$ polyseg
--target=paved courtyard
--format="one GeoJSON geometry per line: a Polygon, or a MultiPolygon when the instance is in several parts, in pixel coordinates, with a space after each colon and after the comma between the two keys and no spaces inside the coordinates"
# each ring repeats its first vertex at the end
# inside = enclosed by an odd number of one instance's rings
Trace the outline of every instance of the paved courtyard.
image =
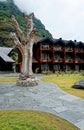
{"type": "MultiPolygon", "coordinates": [[[[37,75],[37,76],[39,79],[39,85],[34,87],[24,87],[16,86],[16,84],[14,83],[0,83],[0,110],[14,110],[18,109],[25,110],[36,110],[41,111],[48,112],[61,117],[65,119],[74,124],[82,130],[84,130],[84,100],[74,96],[68,94],[64,92],[54,84],[52,83],[47,83],[40,80],[41,79],[41,75],[37,75]]],[[[5,77],[12,76],[11,74],[9,75],[4,75],[5,77]]],[[[0,75],[1,77],[3,76],[1,75],[0,75]]]]}

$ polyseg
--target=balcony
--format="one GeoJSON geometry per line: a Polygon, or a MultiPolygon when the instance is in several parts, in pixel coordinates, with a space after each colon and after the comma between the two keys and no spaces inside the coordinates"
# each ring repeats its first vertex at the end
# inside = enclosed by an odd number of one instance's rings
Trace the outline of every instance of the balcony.
{"type": "Polygon", "coordinates": [[[73,52],[74,49],[72,48],[66,48],[66,52],[73,52]]]}
{"type": "Polygon", "coordinates": [[[79,63],[80,64],[84,63],[84,60],[82,59],[77,59],[76,58],[75,63],[79,63]]]}
{"type": "Polygon", "coordinates": [[[80,49],[76,48],[75,51],[77,53],[84,53],[84,50],[82,49],[80,49]]]}
{"type": "Polygon", "coordinates": [[[65,49],[62,47],[53,47],[53,51],[63,51],[65,49]]]}
{"type": "Polygon", "coordinates": [[[72,59],[65,59],[65,62],[68,63],[73,63],[75,61],[72,59]]]}
{"type": "Polygon", "coordinates": [[[41,57],[40,62],[51,62],[52,61],[51,58],[42,58],[41,57]]]}
{"type": "Polygon", "coordinates": [[[58,63],[62,63],[63,62],[63,58],[53,58],[53,62],[58,63]]]}
{"type": "Polygon", "coordinates": [[[32,57],[32,62],[35,63],[39,63],[37,59],[33,58],[32,57]]]}
{"type": "Polygon", "coordinates": [[[48,45],[41,45],[41,50],[51,50],[51,47],[48,45]]]}

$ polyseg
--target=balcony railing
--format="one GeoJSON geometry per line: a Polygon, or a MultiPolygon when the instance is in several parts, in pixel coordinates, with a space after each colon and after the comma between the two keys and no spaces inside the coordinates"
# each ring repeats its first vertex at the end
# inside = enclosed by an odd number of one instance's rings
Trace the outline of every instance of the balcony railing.
{"type": "Polygon", "coordinates": [[[40,61],[43,62],[51,62],[53,60],[50,58],[41,58],[40,61]]]}
{"type": "Polygon", "coordinates": [[[75,52],[78,53],[84,53],[84,50],[82,49],[77,49],[76,47],[75,52]]]}
{"type": "Polygon", "coordinates": [[[53,47],[53,50],[56,51],[63,51],[65,49],[62,47],[53,47]]]}
{"type": "Polygon", "coordinates": [[[66,52],[73,52],[74,49],[72,48],[66,48],[66,52]]]}
{"type": "Polygon", "coordinates": [[[68,63],[73,63],[75,61],[72,59],[65,59],[65,62],[68,63]]]}
{"type": "Polygon", "coordinates": [[[53,58],[53,62],[59,62],[59,63],[63,62],[63,58],[53,58]]]}
{"type": "Polygon", "coordinates": [[[33,58],[32,57],[32,62],[35,63],[39,63],[37,59],[33,58]]]}
{"type": "Polygon", "coordinates": [[[51,50],[51,47],[48,45],[41,45],[41,49],[44,50],[51,50]]]}
{"type": "Polygon", "coordinates": [[[76,63],[84,63],[84,60],[80,59],[76,59],[75,62],[76,63]]]}

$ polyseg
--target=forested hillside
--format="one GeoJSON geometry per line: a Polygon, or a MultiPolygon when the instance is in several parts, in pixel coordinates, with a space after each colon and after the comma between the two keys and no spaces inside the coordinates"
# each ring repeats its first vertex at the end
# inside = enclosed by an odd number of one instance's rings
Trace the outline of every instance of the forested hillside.
{"type": "MultiPolygon", "coordinates": [[[[10,32],[11,32],[15,31],[12,25],[11,18],[12,13],[14,15],[15,15],[16,18],[20,26],[24,33],[26,32],[26,24],[23,18],[23,14],[14,3],[13,0],[8,0],[4,1],[0,1],[0,46],[12,46],[13,44],[12,40],[10,40],[10,34],[9,36],[10,32]]],[[[35,26],[37,30],[36,34],[37,36],[41,36],[42,38],[42,36],[46,37],[47,36],[52,37],[52,36],[49,32],[49,31],[45,29],[45,27],[41,22],[39,19],[35,18],[34,19],[35,26]]]]}

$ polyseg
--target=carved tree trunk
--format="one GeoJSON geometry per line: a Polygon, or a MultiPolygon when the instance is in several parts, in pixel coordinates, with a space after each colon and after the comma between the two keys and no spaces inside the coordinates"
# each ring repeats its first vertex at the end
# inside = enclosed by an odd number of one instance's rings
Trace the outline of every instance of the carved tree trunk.
{"type": "Polygon", "coordinates": [[[22,62],[22,69],[21,73],[25,76],[29,75],[28,74],[28,66],[29,68],[28,63],[28,49],[26,45],[23,47],[23,49],[22,62]]]}
{"type": "Polygon", "coordinates": [[[33,48],[33,45],[31,41],[30,48],[28,48],[28,58],[29,56],[28,60],[28,64],[29,62],[28,67],[28,75],[32,75],[33,74],[32,69],[32,60],[33,50],[32,52],[33,48]]]}
{"type": "Polygon", "coordinates": [[[29,43],[23,47],[23,52],[24,52],[22,56],[22,72],[20,72],[24,75],[28,76],[32,76],[33,75],[32,68],[32,59],[33,51],[32,53],[33,48],[33,44],[32,43],[29,45],[28,46],[29,43]]]}
{"type": "Polygon", "coordinates": [[[13,40],[16,45],[16,46],[20,51],[22,55],[22,67],[21,74],[18,81],[17,80],[17,85],[21,85],[26,86],[35,85],[39,84],[37,82],[37,80],[34,76],[32,70],[32,57],[33,53],[32,55],[33,51],[32,53],[34,41],[34,35],[36,31],[34,27],[33,20],[32,20],[34,16],[33,12],[32,14],[28,15],[30,16],[28,17],[24,15],[24,18],[27,24],[27,36],[25,37],[22,31],[19,26],[19,25],[14,16],[12,16],[12,19],[13,25],[16,31],[16,35],[15,33],[11,33],[11,36],[13,40]]]}

